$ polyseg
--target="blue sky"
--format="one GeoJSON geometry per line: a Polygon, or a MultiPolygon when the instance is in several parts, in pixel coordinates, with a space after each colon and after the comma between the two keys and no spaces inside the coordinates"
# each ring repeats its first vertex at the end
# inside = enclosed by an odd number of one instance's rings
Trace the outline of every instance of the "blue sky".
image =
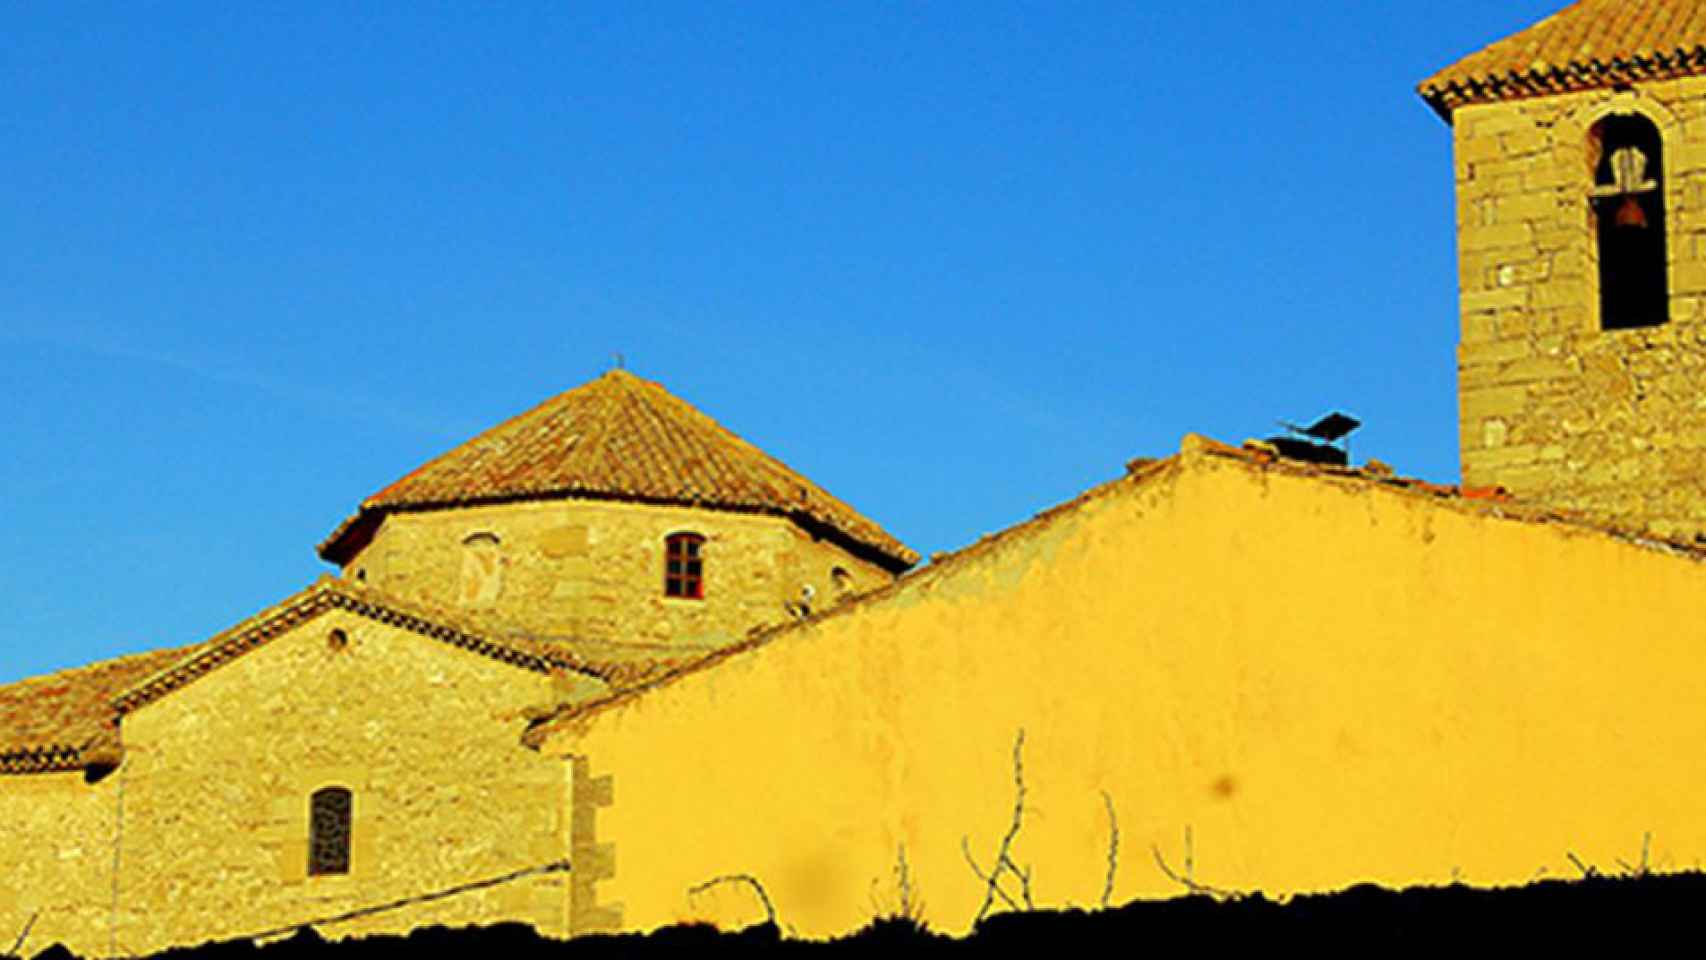
{"type": "Polygon", "coordinates": [[[0,546],[0,681],[132,651],[196,641],[297,590],[325,570],[312,547],[368,494],[475,432],[607,370],[614,355],[802,471],[925,553],[958,547],[1118,474],[1129,457],[1171,453],[1188,430],[1235,442],[1340,407],[1366,420],[1354,450],[1430,479],[1455,480],[1455,289],[1449,132],[1412,91],[1428,73],[1561,7],[1561,2],[991,3],[531,4],[37,4],[0,11],[0,388],[0,546]]]}

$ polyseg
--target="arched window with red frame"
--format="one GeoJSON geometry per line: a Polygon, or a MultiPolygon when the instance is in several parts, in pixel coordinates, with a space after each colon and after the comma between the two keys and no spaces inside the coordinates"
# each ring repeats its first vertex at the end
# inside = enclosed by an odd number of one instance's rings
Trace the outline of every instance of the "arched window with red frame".
{"type": "Polygon", "coordinates": [[[666,539],[665,548],[664,592],[667,597],[691,599],[704,599],[703,564],[703,546],[706,538],[696,533],[683,532],[669,535],[666,539]]]}

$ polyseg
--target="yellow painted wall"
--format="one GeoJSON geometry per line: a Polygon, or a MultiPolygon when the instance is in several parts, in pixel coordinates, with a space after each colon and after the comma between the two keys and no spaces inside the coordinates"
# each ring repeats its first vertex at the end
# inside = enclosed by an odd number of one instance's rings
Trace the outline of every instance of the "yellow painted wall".
{"type": "Polygon", "coordinates": [[[441,606],[472,610],[501,625],[535,636],[681,647],[721,646],[743,638],[750,627],[787,621],[786,605],[810,585],[819,607],[833,602],[838,592],[830,574],[837,567],[846,570],[854,592],[887,584],[893,576],[826,540],[814,539],[789,520],[766,515],[606,501],[569,499],[389,514],[371,544],[347,565],[343,574],[392,593],[441,606]],[[705,598],[698,600],[663,595],[664,541],[668,534],[685,531],[704,535],[705,598]],[[481,533],[499,540],[497,582],[483,595],[468,588],[470,565],[463,542],[481,533]]]}
{"type": "Polygon", "coordinates": [[[1696,399],[1706,387],[1706,77],[1641,83],[1634,90],[1598,90],[1461,107],[1454,115],[1459,270],[1462,322],[1459,352],[1461,454],[1465,483],[1502,485],[1521,495],[1663,536],[1687,537],[1706,532],[1706,426],[1696,399]],[[1591,126],[1609,114],[1638,113],[1652,121],[1663,136],[1670,322],[1662,327],[1606,331],[1601,330],[1597,254],[1588,199],[1592,183],[1587,143],[1591,126]]]}
{"type": "Polygon", "coordinates": [[[1647,831],[1657,866],[1693,867],[1706,852],[1706,823],[1696,809],[1706,789],[1706,676],[1698,604],[1706,583],[1702,563],[1584,529],[1513,520],[1359,479],[1302,476],[1193,448],[1144,481],[1118,480],[1077,503],[922,571],[854,609],[782,633],[766,646],[585,718],[547,743],[545,751],[581,755],[616,787],[599,829],[615,846],[616,873],[600,894],[625,903],[627,925],[643,928],[696,917],[740,924],[763,918],[755,896],[730,884],[694,897],[687,888],[717,875],[748,872],[764,882],[785,925],[812,937],[851,930],[897,899],[892,874],[901,844],[930,924],[963,932],[985,896],[962,857],[962,837],[986,870],[1014,807],[1012,747],[1024,729],[1025,818],[1012,857],[1031,870],[1038,905],[1091,905],[1101,898],[1110,839],[1103,790],[1116,808],[1120,838],[1113,902],[1180,893],[1155,865],[1152,846],[1182,872],[1184,830],[1192,830],[1196,881],[1221,888],[1278,894],[1354,884],[1523,883],[1539,875],[1574,875],[1565,852],[1610,869],[1615,858],[1636,859],[1647,831]]]}

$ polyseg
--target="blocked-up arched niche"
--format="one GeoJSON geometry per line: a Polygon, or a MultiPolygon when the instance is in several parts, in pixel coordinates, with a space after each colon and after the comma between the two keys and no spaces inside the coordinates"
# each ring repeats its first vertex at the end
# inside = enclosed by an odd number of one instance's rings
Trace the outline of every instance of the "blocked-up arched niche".
{"type": "Polygon", "coordinates": [[[486,606],[496,601],[502,590],[502,572],[503,562],[500,539],[490,532],[477,532],[463,539],[463,557],[458,599],[463,606],[486,606]]]}
{"type": "Polygon", "coordinates": [[[1607,115],[1588,128],[1587,158],[1591,181],[1589,193],[1590,216],[1596,253],[1601,328],[1609,330],[1656,326],[1668,321],[1667,240],[1663,142],[1658,126],[1642,115],[1632,113],[1607,115]]]}

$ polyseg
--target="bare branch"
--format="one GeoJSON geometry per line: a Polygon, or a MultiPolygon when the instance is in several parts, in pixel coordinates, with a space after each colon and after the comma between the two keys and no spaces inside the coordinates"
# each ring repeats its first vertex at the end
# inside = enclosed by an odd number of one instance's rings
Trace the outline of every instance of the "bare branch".
{"type": "Polygon", "coordinates": [[[724,883],[746,883],[752,887],[760,899],[767,915],[767,922],[773,926],[777,926],[777,917],[772,903],[761,883],[754,877],[748,874],[732,874],[713,878],[700,884],[689,888],[689,895],[696,895],[716,885],[724,883]]]}
{"type": "MultiPolygon", "coordinates": [[[[974,921],[979,923],[987,914],[999,890],[998,881],[1001,871],[1011,865],[1009,849],[1021,826],[1025,792],[1023,778],[1022,751],[1025,735],[1022,726],[1017,733],[1014,749],[1014,777],[1016,794],[1012,820],[1008,830],[1001,843],[991,872],[986,879],[987,886],[985,899],[974,921]]],[[[1029,904],[1028,887],[1028,877],[1015,869],[1025,889],[1026,899],[1029,904]]]]}
{"type": "Polygon", "coordinates": [[[1110,838],[1108,856],[1108,869],[1100,903],[1103,908],[1108,907],[1112,892],[1117,864],[1119,832],[1115,811],[1109,794],[1104,790],[1102,796],[1110,824],[1110,838]]]}
{"type": "Polygon", "coordinates": [[[1190,892],[1225,898],[1236,896],[1231,892],[1198,883],[1194,880],[1194,861],[1191,845],[1191,828],[1187,827],[1185,833],[1185,875],[1180,877],[1166,862],[1157,846],[1152,844],[1152,853],[1158,866],[1167,877],[1187,888],[1190,892]]]}
{"type": "Polygon", "coordinates": [[[1192,840],[1192,831],[1190,826],[1186,824],[1184,836],[1185,878],[1194,885],[1194,848],[1192,840]]]}
{"type": "Polygon", "coordinates": [[[899,895],[898,916],[919,926],[924,924],[924,902],[913,886],[909,865],[905,856],[904,842],[898,845],[896,872],[899,895]]]}
{"type": "Polygon", "coordinates": [[[1642,852],[1639,866],[1633,866],[1620,858],[1614,861],[1623,869],[1625,876],[1640,877],[1646,877],[1650,872],[1649,850],[1650,846],[1650,831],[1643,834],[1642,852]]]}
{"type": "Polygon", "coordinates": [[[1034,909],[1034,904],[1032,900],[1030,881],[1032,872],[1028,869],[1022,869],[1004,853],[1002,862],[1003,866],[1019,878],[1021,885],[1021,894],[1027,909],[1034,909]]]}
{"type": "MultiPolygon", "coordinates": [[[[1019,905],[998,885],[999,869],[994,873],[987,875],[978,867],[969,849],[969,839],[962,836],[962,851],[969,866],[980,881],[984,882],[1004,900],[1010,909],[1017,910],[1019,905]]],[[[981,911],[978,919],[982,918],[981,911]]]]}
{"type": "Polygon", "coordinates": [[[904,843],[900,843],[898,847],[896,872],[899,891],[899,916],[917,923],[922,920],[922,902],[914,899],[909,867],[905,857],[904,843]]]}
{"type": "Polygon", "coordinates": [[[1585,865],[1573,852],[1567,851],[1566,856],[1577,868],[1582,874],[1584,878],[1590,878],[1599,876],[1598,872],[1595,868],[1585,865]]]}
{"type": "Polygon", "coordinates": [[[39,916],[39,911],[35,911],[31,916],[17,938],[8,956],[18,957],[22,956],[21,950],[24,943],[34,924],[39,916]]]}
{"type": "MultiPolygon", "coordinates": [[[[894,874],[896,901],[891,907],[876,893],[881,878],[872,878],[872,890],[870,895],[873,914],[877,919],[903,919],[919,927],[924,927],[924,901],[913,886],[909,865],[906,859],[904,843],[899,843],[894,874]]],[[[970,856],[963,843],[962,847],[970,863],[970,856]]],[[[973,864],[973,870],[983,879],[973,864]]]]}

